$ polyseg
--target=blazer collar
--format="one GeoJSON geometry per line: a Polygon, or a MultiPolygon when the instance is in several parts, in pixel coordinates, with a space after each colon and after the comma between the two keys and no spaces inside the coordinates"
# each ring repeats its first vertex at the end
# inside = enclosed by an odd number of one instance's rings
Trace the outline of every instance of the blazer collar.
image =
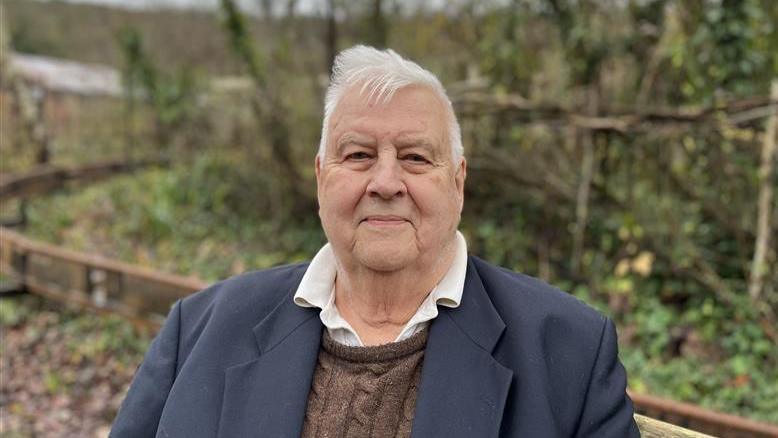
{"type": "Polygon", "coordinates": [[[492,304],[471,258],[468,262],[468,269],[462,303],[458,308],[442,308],[438,317],[432,323],[425,353],[412,431],[412,437],[444,436],[451,437],[494,437],[498,436],[505,403],[514,373],[493,359],[492,353],[505,328],[505,324],[492,304]]]}
{"type": "Polygon", "coordinates": [[[506,326],[500,315],[494,307],[486,291],[480,276],[471,257],[468,259],[464,290],[461,305],[446,312],[462,331],[477,345],[487,352],[491,353],[499,340],[506,326]]]}
{"type": "MultiPolygon", "coordinates": [[[[258,358],[248,362],[230,367],[226,369],[222,409],[218,437],[270,436],[277,437],[300,437],[308,396],[321,342],[322,329],[317,309],[301,308],[292,302],[293,287],[279,305],[263,320],[253,330],[258,350],[258,358]]],[[[301,271],[293,283],[296,288],[302,275],[301,271]]]]}

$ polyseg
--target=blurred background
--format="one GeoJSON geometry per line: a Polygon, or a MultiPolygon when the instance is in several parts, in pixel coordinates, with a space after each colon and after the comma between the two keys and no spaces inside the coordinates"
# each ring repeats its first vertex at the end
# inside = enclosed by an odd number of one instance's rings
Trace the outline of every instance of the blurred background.
{"type": "Polygon", "coordinates": [[[172,301],[208,283],[242,272],[309,259],[325,241],[317,216],[313,162],[319,139],[323,97],[335,53],[357,43],[392,48],[436,73],[448,89],[460,119],[469,169],[462,225],[471,252],[491,262],[544,279],[595,306],[616,321],[631,393],[652,395],[765,423],[778,424],[778,179],[776,175],[776,123],[778,103],[778,2],[767,0],[463,0],[448,1],[380,0],[63,1],[2,0],[0,213],[3,271],[0,304],[0,433],[4,436],[105,436],[142,355],[172,301]]]}

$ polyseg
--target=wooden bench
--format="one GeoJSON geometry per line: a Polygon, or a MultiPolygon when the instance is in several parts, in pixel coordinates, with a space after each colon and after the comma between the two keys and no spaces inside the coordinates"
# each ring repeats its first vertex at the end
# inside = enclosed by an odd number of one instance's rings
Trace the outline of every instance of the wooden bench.
{"type": "Polygon", "coordinates": [[[680,427],[648,417],[642,415],[636,414],[635,419],[639,428],[643,438],[654,438],[658,437],[671,438],[700,438],[711,437],[711,436],[680,427]]]}

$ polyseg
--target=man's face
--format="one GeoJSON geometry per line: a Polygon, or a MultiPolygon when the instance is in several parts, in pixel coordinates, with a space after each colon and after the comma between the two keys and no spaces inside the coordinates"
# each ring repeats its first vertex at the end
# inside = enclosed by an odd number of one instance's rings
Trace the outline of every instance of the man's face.
{"type": "Polygon", "coordinates": [[[452,246],[462,207],[466,165],[463,158],[454,163],[448,137],[446,113],[442,101],[432,92],[422,87],[406,87],[397,91],[390,102],[368,104],[367,98],[359,93],[360,86],[352,86],[344,95],[331,116],[325,157],[316,159],[319,211],[324,230],[340,262],[351,268],[368,268],[375,271],[390,272],[409,267],[432,267],[452,246]]]}

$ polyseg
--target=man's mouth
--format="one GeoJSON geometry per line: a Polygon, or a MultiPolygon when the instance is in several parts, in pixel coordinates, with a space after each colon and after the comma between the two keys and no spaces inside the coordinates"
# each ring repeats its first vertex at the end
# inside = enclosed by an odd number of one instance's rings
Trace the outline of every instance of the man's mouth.
{"type": "Polygon", "coordinates": [[[377,226],[394,226],[403,224],[408,221],[404,218],[399,216],[393,215],[369,215],[362,220],[370,225],[377,226]]]}

